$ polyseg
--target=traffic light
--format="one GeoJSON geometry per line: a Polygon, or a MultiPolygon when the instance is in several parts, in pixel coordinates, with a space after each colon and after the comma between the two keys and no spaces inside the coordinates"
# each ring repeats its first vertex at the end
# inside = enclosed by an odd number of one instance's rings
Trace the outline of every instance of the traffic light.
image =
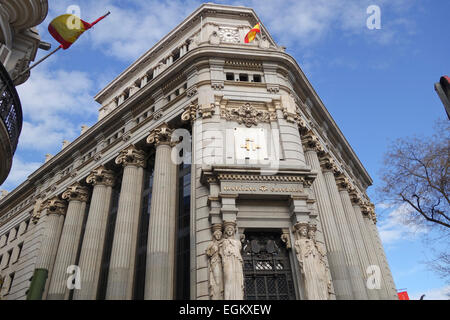
{"type": "Polygon", "coordinates": [[[448,76],[444,76],[440,78],[440,82],[436,83],[435,85],[435,89],[442,102],[443,103],[449,120],[450,120],[450,79],[448,76]]]}

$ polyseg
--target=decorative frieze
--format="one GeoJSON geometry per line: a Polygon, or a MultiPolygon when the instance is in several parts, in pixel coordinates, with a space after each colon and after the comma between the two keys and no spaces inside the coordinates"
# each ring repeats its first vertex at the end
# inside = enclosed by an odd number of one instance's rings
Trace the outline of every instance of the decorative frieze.
{"type": "Polygon", "coordinates": [[[86,178],[86,182],[89,184],[98,185],[113,186],[115,182],[114,172],[110,170],[108,170],[102,165],[93,170],[90,175],[86,178]]]}
{"type": "Polygon", "coordinates": [[[119,165],[128,166],[146,167],[145,166],[145,154],[144,152],[137,149],[134,145],[130,145],[119,153],[119,156],[115,159],[115,163],[119,165]]]}
{"type": "Polygon", "coordinates": [[[75,183],[69,187],[67,189],[62,195],[62,199],[69,201],[74,201],[87,202],[89,193],[87,188],[82,186],[77,182],[75,183]]]}

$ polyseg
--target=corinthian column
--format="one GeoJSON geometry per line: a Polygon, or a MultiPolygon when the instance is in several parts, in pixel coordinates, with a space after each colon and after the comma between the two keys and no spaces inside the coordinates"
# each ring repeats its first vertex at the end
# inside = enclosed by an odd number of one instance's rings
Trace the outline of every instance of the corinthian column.
{"type": "Polygon", "coordinates": [[[91,174],[87,177],[86,182],[93,185],[93,189],[81,250],[79,264],[81,275],[81,289],[74,291],[73,300],[95,300],[97,296],[98,287],[101,267],[101,263],[104,250],[107,223],[112,197],[112,188],[114,184],[114,175],[112,171],[108,170],[102,165],[91,172],[91,174]]]}
{"type": "Polygon", "coordinates": [[[146,273],[145,296],[145,300],[173,299],[174,295],[173,291],[174,283],[175,253],[175,229],[176,179],[177,174],[176,170],[176,166],[171,159],[171,137],[172,131],[165,123],[152,132],[147,139],[147,142],[156,146],[154,175],[148,236],[147,259],[146,273]]]}
{"type": "Polygon", "coordinates": [[[364,206],[364,213],[365,221],[368,231],[371,236],[374,250],[376,251],[377,256],[381,270],[382,278],[385,284],[387,296],[386,299],[398,300],[398,297],[396,288],[387,260],[381,240],[379,236],[378,231],[376,225],[376,217],[373,204],[369,203],[370,204],[364,206]]]}
{"type": "Polygon", "coordinates": [[[64,192],[62,196],[63,199],[69,202],[60,242],[58,249],[54,268],[48,294],[47,299],[52,300],[68,300],[70,291],[67,287],[67,268],[71,265],[75,265],[79,244],[86,205],[88,198],[88,192],[87,188],[83,187],[78,183],[75,183],[64,192]]]}
{"type": "Polygon", "coordinates": [[[137,150],[134,145],[130,145],[125,149],[121,151],[115,162],[124,167],[122,182],[114,234],[108,278],[106,296],[107,300],[132,300],[137,240],[143,184],[145,160],[145,156],[144,152],[137,150]]]}
{"type": "Polygon", "coordinates": [[[326,186],[329,194],[332,207],[339,231],[339,235],[342,239],[347,263],[347,267],[350,275],[350,280],[355,300],[356,299],[368,299],[366,290],[365,289],[365,282],[361,270],[354,240],[350,231],[349,227],[339,193],[336,183],[335,176],[337,169],[333,163],[332,159],[328,156],[324,156],[321,160],[321,164],[326,186]]]}
{"type": "Polygon", "coordinates": [[[54,198],[46,201],[41,208],[42,215],[47,215],[45,223],[45,229],[39,255],[37,259],[36,266],[28,294],[27,299],[32,300],[42,300],[47,281],[47,278],[51,272],[54,263],[62,228],[66,206],[64,202],[57,197],[54,198]]]}
{"type": "Polygon", "coordinates": [[[367,296],[370,300],[378,300],[379,297],[376,291],[368,288],[367,283],[367,275],[366,271],[369,266],[369,262],[367,254],[365,249],[365,245],[363,240],[363,236],[360,230],[359,226],[350,197],[348,190],[349,188],[349,181],[343,174],[339,174],[336,178],[337,183],[341,200],[346,218],[352,237],[354,241],[356,251],[358,258],[358,265],[360,269],[361,275],[364,281],[365,289],[367,296]]]}
{"type": "MultiPolygon", "coordinates": [[[[368,231],[362,215],[360,204],[361,204],[361,198],[357,194],[355,190],[352,190],[350,193],[353,209],[354,215],[357,222],[359,231],[364,247],[364,251],[361,255],[363,262],[364,273],[367,275],[367,268],[370,266],[378,265],[377,257],[372,244],[371,237],[368,231]]],[[[386,299],[386,292],[375,287],[369,287],[366,280],[366,287],[368,287],[368,293],[370,299],[386,299]]]]}
{"type": "Polygon", "coordinates": [[[302,139],[307,164],[318,173],[313,185],[313,189],[316,196],[318,209],[320,218],[323,224],[323,230],[325,237],[325,241],[328,253],[328,261],[330,266],[330,270],[337,299],[344,300],[348,300],[353,298],[352,288],[349,279],[349,274],[346,265],[345,255],[341,238],[338,231],[337,226],[331,205],[330,200],[321,169],[319,159],[317,153],[322,153],[323,150],[318,139],[312,132],[308,132],[302,139]]]}

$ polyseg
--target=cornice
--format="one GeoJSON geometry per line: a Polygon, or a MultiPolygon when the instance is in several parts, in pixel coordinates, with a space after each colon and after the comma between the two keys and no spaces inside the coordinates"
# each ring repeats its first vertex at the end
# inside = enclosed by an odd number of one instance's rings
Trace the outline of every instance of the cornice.
{"type": "MultiPolygon", "coordinates": [[[[165,70],[109,114],[99,121],[69,145],[29,176],[27,180],[7,196],[0,203],[0,207],[8,202],[22,192],[31,186],[44,175],[52,170],[55,164],[71,158],[73,153],[83,147],[86,141],[90,141],[107,129],[111,124],[122,118],[124,114],[128,112],[133,105],[139,105],[147,100],[151,94],[161,87],[163,83],[173,75],[178,73],[187,65],[197,65],[202,64],[212,56],[217,57],[235,57],[238,53],[241,59],[248,59],[258,61],[267,61],[284,64],[287,68],[296,71],[297,79],[298,82],[304,81],[310,88],[310,92],[313,96],[317,96],[315,92],[301,70],[294,58],[284,52],[272,50],[264,50],[257,48],[244,48],[246,47],[233,48],[225,47],[221,48],[205,45],[194,49],[190,51],[184,56],[176,61],[171,67],[165,70]]],[[[367,184],[371,184],[372,180],[339,130],[320,100],[316,100],[320,102],[319,106],[323,111],[330,128],[335,127],[339,134],[339,138],[342,143],[343,149],[353,156],[358,172],[367,184]]]]}

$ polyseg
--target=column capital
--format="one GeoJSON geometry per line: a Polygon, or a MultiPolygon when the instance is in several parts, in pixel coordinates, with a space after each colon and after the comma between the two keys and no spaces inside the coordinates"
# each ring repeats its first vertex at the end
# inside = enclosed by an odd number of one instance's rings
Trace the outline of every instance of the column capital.
{"type": "Polygon", "coordinates": [[[185,107],[184,112],[181,116],[182,121],[186,122],[190,121],[192,123],[196,120],[197,116],[198,104],[196,103],[190,103],[189,105],[185,107]]]}
{"type": "Polygon", "coordinates": [[[317,136],[310,129],[306,134],[302,136],[302,144],[304,148],[304,151],[315,151],[315,152],[320,154],[324,152],[324,150],[317,136]]]}
{"type": "Polygon", "coordinates": [[[92,171],[90,175],[86,178],[86,182],[90,184],[97,185],[113,186],[115,182],[114,172],[110,170],[108,170],[102,165],[92,171]]]}
{"type": "Polygon", "coordinates": [[[146,140],[148,144],[154,144],[156,147],[160,145],[171,145],[171,140],[173,131],[174,130],[169,127],[167,123],[163,123],[158,127],[151,131],[150,135],[148,136],[146,140]]]}
{"type": "Polygon", "coordinates": [[[59,197],[55,197],[46,201],[45,201],[41,207],[41,211],[46,210],[47,210],[47,215],[53,214],[60,215],[65,215],[66,209],[66,205],[64,201],[59,199],[59,197]]]}
{"type": "Polygon", "coordinates": [[[87,188],[82,186],[80,183],[76,182],[66,189],[66,190],[62,195],[62,199],[69,201],[74,201],[87,202],[88,200],[89,195],[88,190],[87,188]]]}
{"type": "Polygon", "coordinates": [[[130,166],[145,167],[145,154],[143,151],[139,150],[133,145],[129,145],[129,146],[121,151],[115,161],[116,164],[121,164],[125,167],[126,166],[130,166]]]}
{"type": "Polygon", "coordinates": [[[331,157],[329,154],[326,154],[321,157],[320,158],[320,162],[321,168],[325,171],[332,171],[334,175],[336,175],[340,173],[340,172],[335,162],[331,157]]]}
{"type": "Polygon", "coordinates": [[[360,205],[361,209],[361,211],[363,214],[363,216],[373,221],[374,225],[375,223],[376,225],[377,219],[375,211],[375,207],[373,203],[369,202],[365,202],[360,205]]]}
{"type": "Polygon", "coordinates": [[[350,187],[350,183],[348,179],[344,174],[340,173],[335,176],[336,178],[336,182],[339,191],[346,191],[348,192],[350,187]]]}
{"type": "Polygon", "coordinates": [[[362,203],[362,199],[360,195],[358,193],[356,189],[352,185],[349,189],[349,195],[353,205],[356,206],[361,204],[362,203]]]}

